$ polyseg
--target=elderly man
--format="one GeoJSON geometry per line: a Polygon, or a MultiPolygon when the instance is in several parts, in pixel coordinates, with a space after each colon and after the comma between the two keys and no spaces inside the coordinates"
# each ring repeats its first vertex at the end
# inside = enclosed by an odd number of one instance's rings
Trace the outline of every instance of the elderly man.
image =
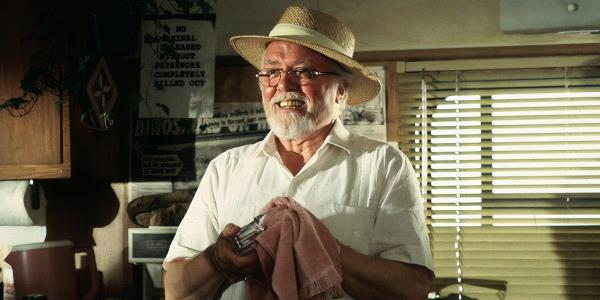
{"type": "Polygon", "coordinates": [[[260,268],[256,252],[241,257],[234,252],[230,240],[239,230],[238,225],[249,223],[272,198],[281,196],[293,199],[321,220],[338,243],[345,299],[425,299],[433,276],[430,250],[422,203],[415,174],[406,156],[391,146],[349,133],[338,120],[344,106],[363,103],[377,96],[380,86],[375,76],[353,59],[354,37],[347,27],[329,15],[302,7],[289,7],[268,36],[238,36],[231,39],[232,46],[247,60],[260,70],[257,74],[264,108],[271,131],[263,141],[227,151],[212,161],[178,230],[164,264],[167,299],[211,299],[218,295],[223,299],[247,299],[243,278],[253,277],[260,268]]]}

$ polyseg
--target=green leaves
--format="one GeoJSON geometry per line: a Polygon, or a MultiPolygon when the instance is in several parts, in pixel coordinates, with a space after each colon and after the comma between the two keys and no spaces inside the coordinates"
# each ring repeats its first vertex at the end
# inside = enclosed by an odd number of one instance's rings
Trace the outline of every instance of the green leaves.
{"type": "Polygon", "coordinates": [[[189,14],[191,9],[193,5],[193,2],[188,0],[176,0],[177,5],[179,6],[184,14],[189,14]]]}
{"type": "Polygon", "coordinates": [[[20,97],[17,97],[6,100],[4,103],[0,104],[0,110],[5,109],[16,109],[14,110],[20,109],[28,103],[30,102],[20,97]]]}
{"type": "MultiPolygon", "coordinates": [[[[169,3],[169,5],[164,5],[163,2],[152,0],[144,0],[144,13],[148,15],[180,14],[189,15],[194,14],[201,14],[205,16],[209,14],[214,12],[214,8],[209,4],[208,0],[175,0],[174,3],[169,3]],[[198,13],[197,8],[202,12],[198,13]]],[[[215,4],[218,0],[214,0],[215,4]]]]}
{"type": "Polygon", "coordinates": [[[91,116],[92,112],[93,114],[93,109],[90,109],[86,111],[81,113],[80,116],[80,121],[81,123],[85,123],[86,118],[92,117],[91,116]]]}
{"type": "Polygon", "coordinates": [[[175,49],[173,43],[164,43],[160,45],[160,57],[165,60],[168,59],[173,59],[177,61],[179,60],[180,56],[180,55],[175,49]]]}
{"type": "Polygon", "coordinates": [[[113,115],[108,112],[104,112],[100,115],[96,115],[95,110],[91,109],[80,114],[80,122],[90,129],[105,131],[109,129],[114,123],[113,115]]]}
{"type": "Polygon", "coordinates": [[[166,115],[170,115],[170,110],[168,106],[164,104],[160,103],[155,103],[155,105],[161,109],[166,115]]]}
{"type": "Polygon", "coordinates": [[[71,100],[77,100],[77,96],[82,89],[83,83],[90,57],[84,54],[84,50],[80,48],[76,41],[80,41],[81,37],[79,19],[67,20],[66,15],[82,13],[72,6],[70,2],[58,1],[59,7],[49,11],[45,10],[39,12],[36,16],[36,22],[39,29],[36,34],[24,33],[23,42],[23,47],[34,47],[31,63],[21,81],[20,86],[23,92],[22,96],[9,99],[0,105],[0,110],[7,109],[12,116],[14,110],[20,110],[16,116],[23,116],[29,112],[40,96],[45,95],[56,95],[52,97],[56,111],[60,113],[65,96],[69,96],[71,100]]]}
{"type": "MultiPolygon", "coordinates": [[[[213,12],[213,7],[207,2],[203,0],[195,0],[195,5],[199,6],[201,8],[202,12],[203,15],[205,16],[212,12],[213,12]]],[[[215,0],[215,4],[216,2],[216,0],[215,0]]]]}
{"type": "Polygon", "coordinates": [[[161,10],[159,6],[157,5],[156,1],[152,0],[145,0],[144,3],[144,9],[146,14],[152,15],[156,15],[160,14],[161,10]]]}
{"type": "Polygon", "coordinates": [[[48,86],[56,85],[56,82],[51,75],[50,67],[42,65],[35,64],[30,66],[27,72],[24,77],[21,81],[21,86],[22,90],[26,93],[31,93],[35,95],[41,95],[48,86]]]}

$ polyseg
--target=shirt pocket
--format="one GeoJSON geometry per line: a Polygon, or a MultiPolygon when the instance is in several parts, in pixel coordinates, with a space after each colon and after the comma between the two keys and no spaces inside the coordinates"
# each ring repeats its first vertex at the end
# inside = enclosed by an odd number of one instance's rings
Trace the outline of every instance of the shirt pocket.
{"type": "Polygon", "coordinates": [[[369,245],[374,226],[375,214],[371,209],[364,207],[351,206],[338,204],[333,204],[329,207],[331,214],[321,219],[335,238],[339,240],[342,244],[346,245],[363,254],[368,254],[369,250],[369,245]]]}

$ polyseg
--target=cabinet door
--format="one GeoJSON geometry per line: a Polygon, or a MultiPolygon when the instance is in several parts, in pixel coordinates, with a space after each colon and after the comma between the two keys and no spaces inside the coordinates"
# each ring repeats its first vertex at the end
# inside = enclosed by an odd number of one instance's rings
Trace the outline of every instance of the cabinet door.
{"type": "MultiPolygon", "coordinates": [[[[64,104],[61,108],[56,109],[54,96],[45,95],[40,97],[32,108],[30,112],[21,117],[11,116],[7,110],[0,110],[0,179],[70,178],[69,115],[68,104],[64,104]]],[[[27,1],[8,1],[0,11],[0,67],[0,102],[21,95],[20,82],[28,68],[32,51],[22,46],[21,41],[24,34],[31,30],[32,18],[26,13],[27,1]]]]}

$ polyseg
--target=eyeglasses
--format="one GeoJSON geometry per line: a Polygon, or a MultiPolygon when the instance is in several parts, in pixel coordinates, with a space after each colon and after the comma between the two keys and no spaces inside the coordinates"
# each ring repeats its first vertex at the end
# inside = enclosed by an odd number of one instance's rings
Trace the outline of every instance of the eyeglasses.
{"type": "Polygon", "coordinates": [[[285,72],[287,76],[292,76],[292,80],[294,80],[303,86],[309,84],[313,78],[317,76],[326,75],[339,75],[333,72],[328,72],[314,71],[303,69],[292,69],[288,70],[276,69],[269,70],[261,71],[255,75],[257,78],[260,84],[266,87],[274,87],[278,84],[281,79],[281,74],[285,72]]]}

